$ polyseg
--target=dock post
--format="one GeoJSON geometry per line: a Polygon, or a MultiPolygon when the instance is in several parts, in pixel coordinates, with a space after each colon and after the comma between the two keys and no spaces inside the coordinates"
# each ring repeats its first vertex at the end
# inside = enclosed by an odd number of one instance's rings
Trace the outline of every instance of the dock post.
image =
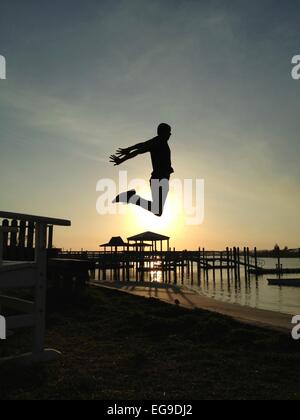
{"type": "Polygon", "coordinates": [[[201,250],[200,246],[198,250],[197,261],[197,266],[198,282],[199,287],[201,283],[201,262],[200,264],[201,258],[201,250]]]}
{"type": "Polygon", "coordinates": [[[279,279],[281,278],[281,261],[280,248],[278,248],[277,260],[278,260],[277,266],[279,279]]]}
{"type": "Polygon", "coordinates": [[[208,285],[209,282],[209,269],[210,268],[206,267],[205,271],[206,281],[208,285]]]}
{"type": "Polygon", "coordinates": [[[185,268],[185,258],[183,253],[182,257],[181,266],[181,283],[184,284],[185,268]]]}
{"type": "Polygon", "coordinates": [[[122,282],[125,282],[125,267],[123,258],[121,258],[121,262],[120,273],[122,280],[122,282]]]}
{"type": "Polygon", "coordinates": [[[194,282],[194,272],[193,261],[191,258],[191,283],[193,286],[194,282]]]}
{"type": "Polygon", "coordinates": [[[203,263],[202,264],[204,271],[204,273],[206,268],[205,253],[205,249],[204,247],[202,251],[203,255],[202,253],[203,257],[203,263]]]}
{"type": "Polygon", "coordinates": [[[98,281],[102,280],[101,279],[101,276],[100,263],[101,262],[97,261],[96,265],[98,268],[98,281]]]}
{"type": "Polygon", "coordinates": [[[215,266],[215,252],[214,250],[212,255],[213,257],[213,281],[215,284],[216,279],[215,266]]]}
{"type": "Polygon", "coordinates": [[[174,249],[174,259],[173,257],[174,262],[173,260],[174,268],[173,268],[174,270],[174,284],[177,285],[177,257],[175,247],[174,249]]]}
{"type": "Polygon", "coordinates": [[[223,280],[223,251],[221,251],[220,254],[220,273],[221,283],[223,280]]]}
{"type": "Polygon", "coordinates": [[[241,278],[240,265],[240,249],[238,246],[237,251],[237,260],[238,266],[237,268],[238,272],[238,276],[239,282],[241,278]]]}
{"type": "Polygon", "coordinates": [[[237,258],[236,247],[234,247],[233,250],[233,256],[234,268],[234,272],[235,280],[237,280],[237,258]]]}
{"type": "Polygon", "coordinates": [[[247,263],[249,278],[250,276],[250,250],[248,246],[247,248],[247,263]]]}
{"type": "Polygon", "coordinates": [[[145,277],[145,268],[146,270],[145,263],[145,257],[143,253],[142,256],[142,260],[140,265],[141,271],[140,280],[143,284],[144,283],[145,277]]]}
{"type": "Polygon", "coordinates": [[[244,262],[245,278],[246,282],[248,281],[248,277],[247,262],[247,250],[245,246],[244,249],[244,262]]]}
{"type": "Polygon", "coordinates": [[[227,262],[226,260],[227,273],[228,281],[230,278],[230,256],[229,247],[226,247],[226,258],[227,262]]]}
{"type": "Polygon", "coordinates": [[[177,262],[175,262],[174,275],[174,284],[177,285],[177,262]]]}
{"type": "Polygon", "coordinates": [[[138,261],[136,261],[135,264],[136,277],[136,281],[138,284],[139,280],[139,276],[138,265],[138,261]]]}
{"type": "Polygon", "coordinates": [[[128,283],[130,280],[130,264],[128,256],[127,255],[126,270],[126,279],[128,283]]]}
{"type": "Polygon", "coordinates": [[[162,282],[165,283],[165,260],[162,255],[161,268],[162,266],[162,282]]]}
{"type": "Polygon", "coordinates": [[[255,246],[254,251],[255,265],[256,277],[258,277],[258,259],[257,250],[257,246],[256,248],[255,246]]]}
{"type": "Polygon", "coordinates": [[[170,283],[171,279],[170,271],[170,267],[171,249],[170,247],[169,249],[166,260],[166,283],[170,283]]]}

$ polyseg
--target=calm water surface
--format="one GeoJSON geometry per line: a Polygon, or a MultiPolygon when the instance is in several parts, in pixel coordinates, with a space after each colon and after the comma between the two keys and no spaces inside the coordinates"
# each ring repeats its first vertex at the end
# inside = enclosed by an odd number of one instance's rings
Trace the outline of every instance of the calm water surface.
{"type": "MultiPolygon", "coordinates": [[[[201,281],[199,284],[195,263],[193,281],[191,275],[185,277],[184,284],[189,287],[208,297],[222,301],[251,307],[285,313],[295,315],[300,315],[300,288],[294,287],[287,287],[269,286],[267,279],[277,277],[273,275],[259,276],[252,275],[246,282],[243,267],[241,270],[241,281],[236,281],[232,272],[229,279],[227,276],[227,270],[223,269],[223,277],[221,279],[220,270],[216,271],[214,279],[212,270],[208,272],[208,279],[203,271],[201,273],[201,281]]],[[[300,268],[300,259],[281,259],[284,268],[300,268]]],[[[162,282],[162,273],[153,271],[155,272],[145,274],[145,281],[162,282]]],[[[275,268],[277,263],[277,259],[264,259],[264,268],[275,268]]],[[[290,277],[295,278],[300,278],[299,274],[283,275],[284,279],[290,277]]],[[[181,283],[181,276],[178,272],[177,279],[178,286],[181,283]]],[[[174,279],[172,274],[171,280],[173,283],[174,279]]]]}
{"type": "MultiPolygon", "coordinates": [[[[194,282],[192,286],[194,289],[207,296],[222,301],[263,309],[290,314],[300,314],[300,288],[294,287],[287,287],[269,286],[267,279],[277,277],[272,275],[261,276],[257,278],[254,274],[246,283],[243,269],[241,272],[241,282],[236,282],[233,275],[228,281],[226,269],[223,274],[223,280],[221,280],[220,271],[216,271],[216,277],[214,282],[212,272],[210,272],[208,281],[202,276],[202,280],[200,285],[198,285],[197,275],[194,275],[194,282]]],[[[282,259],[283,268],[300,268],[300,259],[282,259]]],[[[276,259],[265,259],[265,268],[275,268],[277,263],[276,259]]],[[[299,274],[283,275],[284,278],[300,278],[299,274]]],[[[191,285],[191,279],[187,279],[187,284],[191,285]]]]}
{"type": "MultiPolygon", "coordinates": [[[[223,270],[223,279],[221,279],[220,270],[216,271],[215,281],[211,270],[207,279],[202,271],[201,281],[198,285],[197,271],[194,271],[194,279],[192,285],[191,276],[185,279],[185,284],[208,297],[227,302],[247,306],[295,315],[300,313],[300,288],[294,287],[287,287],[269,286],[267,279],[277,277],[272,275],[261,276],[257,278],[254,274],[246,283],[245,279],[244,270],[241,268],[241,281],[235,281],[233,274],[227,279],[227,270],[223,270]]],[[[284,268],[300,268],[300,259],[281,259],[284,268]]],[[[264,259],[264,268],[275,268],[277,263],[277,259],[264,259]]],[[[161,273],[154,273],[151,280],[161,281],[161,273]]],[[[284,278],[300,278],[298,274],[284,275],[284,278]]],[[[180,275],[178,275],[178,285],[181,282],[180,275]]]]}

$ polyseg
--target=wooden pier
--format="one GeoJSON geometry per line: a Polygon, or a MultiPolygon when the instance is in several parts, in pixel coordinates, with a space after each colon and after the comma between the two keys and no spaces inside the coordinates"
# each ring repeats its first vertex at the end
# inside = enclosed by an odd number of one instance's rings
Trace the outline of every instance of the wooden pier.
{"type": "MultiPolygon", "coordinates": [[[[234,247],[219,251],[212,251],[200,247],[195,251],[179,251],[170,248],[170,237],[148,232],[128,238],[127,244],[119,237],[112,238],[110,242],[102,245],[101,251],[62,251],[58,249],[53,249],[53,225],[47,223],[47,243],[48,273],[50,277],[65,277],[70,282],[77,278],[80,283],[89,278],[89,271],[93,279],[100,280],[144,281],[148,274],[152,272],[152,278],[156,276],[158,280],[167,283],[183,283],[188,280],[192,283],[210,279],[208,274],[212,272],[213,282],[217,277],[238,280],[244,279],[249,280],[252,275],[258,277],[265,274],[274,274],[280,276],[284,274],[300,274],[300,268],[287,268],[282,266],[282,259],[287,255],[278,250],[276,267],[271,269],[264,267],[265,260],[261,259],[262,252],[255,249],[234,247]]],[[[33,221],[22,221],[4,219],[1,224],[4,229],[11,228],[11,234],[4,233],[1,243],[3,250],[4,259],[18,261],[32,261],[34,257],[34,249],[35,225],[33,221]]]]}
{"type": "Polygon", "coordinates": [[[105,281],[109,278],[118,281],[128,281],[136,280],[138,283],[144,281],[146,274],[150,272],[155,273],[161,273],[161,281],[168,283],[172,281],[177,284],[180,280],[183,284],[186,278],[190,278],[192,284],[196,281],[201,283],[202,277],[208,279],[208,273],[212,271],[214,280],[218,270],[221,274],[221,279],[226,272],[228,277],[240,280],[243,272],[245,278],[248,280],[251,274],[258,276],[264,274],[264,261],[258,258],[256,248],[251,252],[249,248],[244,248],[242,252],[238,246],[221,251],[210,251],[200,248],[196,251],[180,251],[172,250],[159,252],[151,250],[128,251],[124,250],[117,252],[80,251],[82,252],[66,251],[60,253],[61,258],[81,259],[93,261],[95,264],[95,270],[92,274],[92,277],[105,281]]]}

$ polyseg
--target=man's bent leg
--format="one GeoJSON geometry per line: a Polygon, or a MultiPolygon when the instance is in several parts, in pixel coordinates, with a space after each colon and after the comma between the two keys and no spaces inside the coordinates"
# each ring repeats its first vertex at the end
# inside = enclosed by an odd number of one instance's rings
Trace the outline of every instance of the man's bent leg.
{"type": "Polygon", "coordinates": [[[134,196],[133,196],[129,203],[140,207],[147,211],[151,212],[152,204],[152,202],[142,198],[140,196],[136,195],[134,196]]]}
{"type": "Polygon", "coordinates": [[[152,203],[152,207],[151,209],[152,213],[159,217],[163,215],[164,208],[169,192],[169,179],[165,178],[167,179],[151,179],[151,187],[153,200],[152,203]]]}
{"type": "Polygon", "coordinates": [[[113,201],[114,205],[116,203],[123,203],[127,204],[131,202],[132,197],[136,196],[136,192],[135,190],[131,190],[124,193],[119,194],[113,201]]]}
{"type": "Polygon", "coordinates": [[[152,194],[152,202],[144,199],[137,195],[135,191],[133,190],[127,192],[119,195],[114,201],[114,203],[124,203],[136,205],[150,212],[159,217],[161,217],[163,214],[165,203],[168,196],[169,190],[169,179],[151,179],[150,182],[152,194]]]}

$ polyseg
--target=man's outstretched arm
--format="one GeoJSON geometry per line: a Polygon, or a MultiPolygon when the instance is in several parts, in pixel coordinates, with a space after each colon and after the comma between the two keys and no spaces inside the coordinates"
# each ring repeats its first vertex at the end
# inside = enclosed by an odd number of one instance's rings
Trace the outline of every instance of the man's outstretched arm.
{"type": "Polygon", "coordinates": [[[138,154],[141,154],[146,153],[150,151],[150,148],[154,139],[152,139],[145,142],[142,142],[128,148],[123,149],[121,148],[117,150],[116,155],[119,156],[123,156],[129,154],[133,152],[138,152],[138,154]]]}
{"type": "Polygon", "coordinates": [[[137,144],[134,146],[124,149],[118,149],[115,155],[110,156],[110,162],[115,164],[115,166],[119,165],[123,163],[128,160],[132,159],[141,154],[145,153],[150,152],[151,145],[153,140],[149,140],[149,141],[142,143],[137,144]]]}
{"type": "Polygon", "coordinates": [[[128,152],[127,154],[116,156],[118,155],[111,155],[110,158],[110,162],[115,164],[115,166],[117,166],[123,163],[128,160],[132,159],[140,154],[138,151],[134,151],[132,152],[128,152]]]}

